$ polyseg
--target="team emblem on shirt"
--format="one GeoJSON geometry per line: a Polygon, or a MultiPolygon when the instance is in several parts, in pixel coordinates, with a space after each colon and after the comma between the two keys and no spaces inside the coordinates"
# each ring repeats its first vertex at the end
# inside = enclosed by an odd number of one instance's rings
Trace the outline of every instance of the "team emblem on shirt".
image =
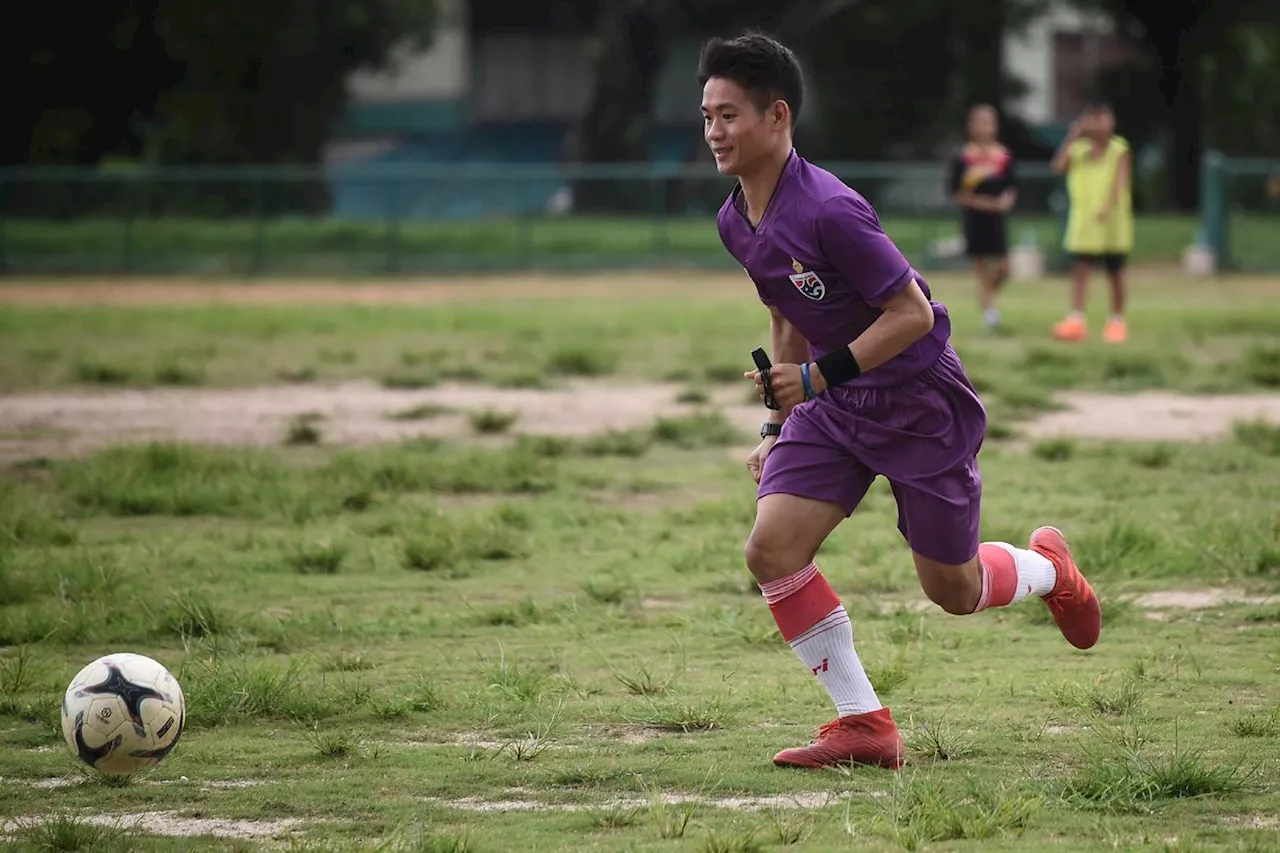
{"type": "Polygon", "coordinates": [[[826,293],[826,286],[815,272],[810,271],[806,272],[802,264],[798,261],[793,259],[792,266],[796,273],[789,275],[790,280],[805,297],[815,301],[823,299],[826,293]]]}

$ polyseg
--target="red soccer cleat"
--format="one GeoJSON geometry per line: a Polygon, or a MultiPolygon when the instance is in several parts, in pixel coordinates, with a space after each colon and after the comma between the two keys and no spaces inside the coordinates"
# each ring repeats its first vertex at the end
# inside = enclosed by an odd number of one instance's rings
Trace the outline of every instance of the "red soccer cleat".
{"type": "Polygon", "coordinates": [[[1053,591],[1043,597],[1055,621],[1066,639],[1076,648],[1087,649],[1097,643],[1102,625],[1102,614],[1099,600],[1076,564],[1063,534],[1054,527],[1040,527],[1030,535],[1030,549],[1049,559],[1055,567],[1057,579],[1053,591]]]}
{"type": "Polygon", "coordinates": [[[843,717],[822,727],[816,740],[808,746],[783,750],[774,757],[775,765],[788,767],[819,768],[841,765],[862,764],[897,769],[901,766],[904,755],[904,744],[889,709],[885,707],[877,711],[843,717]]]}

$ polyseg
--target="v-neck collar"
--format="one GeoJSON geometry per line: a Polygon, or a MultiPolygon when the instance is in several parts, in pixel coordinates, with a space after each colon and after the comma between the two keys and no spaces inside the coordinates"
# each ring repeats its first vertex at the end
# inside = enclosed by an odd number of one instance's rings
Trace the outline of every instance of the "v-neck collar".
{"type": "Polygon", "coordinates": [[[733,191],[732,203],[734,208],[754,235],[758,235],[771,220],[774,211],[776,207],[775,202],[785,182],[790,176],[798,161],[794,147],[790,153],[782,169],[758,226],[751,223],[746,207],[746,200],[743,194],[741,181],[736,185],[733,191]]]}

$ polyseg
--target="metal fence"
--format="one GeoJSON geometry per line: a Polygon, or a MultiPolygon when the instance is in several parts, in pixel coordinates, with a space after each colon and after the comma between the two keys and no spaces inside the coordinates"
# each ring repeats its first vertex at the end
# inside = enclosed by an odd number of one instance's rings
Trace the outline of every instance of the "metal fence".
{"type": "MultiPolygon", "coordinates": [[[[735,268],[719,240],[713,217],[733,184],[710,168],[653,164],[594,166],[558,164],[402,164],[313,168],[217,167],[138,169],[13,168],[0,170],[0,271],[10,274],[110,273],[334,275],[665,267],[735,268]]],[[[1264,191],[1240,223],[1236,212],[1258,175],[1280,175],[1280,165],[1207,158],[1206,217],[1142,215],[1134,260],[1175,262],[1198,235],[1237,266],[1280,268],[1280,241],[1254,239],[1278,213],[1264,191]]],[[[917,267],[928,270],[963,264],[958,218],[946,187],[947,165],[938,163],[823,164],[867,197],[879,210],[886,229],[917,267]]],[[[1012,242],[1038,244],[1052,269],[1065,265],[1059,245],[1067,205],[1061,180],[1042,164],[1025,164],[1020,171],[1020,200],[1011,222],[1012,242]]]]}
{"type": "Polygon", "coordinates": [[[1222,267],[1239,271],[1274,272],[1280,269],[1280,159],[1260,159],[1228,158],[1217,152],[1209,152],[1202,161],[1201,229],[1198,236],[1202,243],[1215,251],[1222,267]]]}

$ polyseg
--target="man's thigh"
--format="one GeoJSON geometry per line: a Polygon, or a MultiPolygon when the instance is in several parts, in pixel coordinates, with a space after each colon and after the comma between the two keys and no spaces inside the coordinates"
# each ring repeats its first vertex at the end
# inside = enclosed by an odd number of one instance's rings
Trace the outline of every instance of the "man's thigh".
{"type": "Polygon", "coordinates": [[[758,500],[755,522],[746,546],[747,564],[757,580],[763,583],[789,576],[812,562],[821,544],[846,516],[842,508],[834,503],[782,493],[773,493],[758,500]]]}

